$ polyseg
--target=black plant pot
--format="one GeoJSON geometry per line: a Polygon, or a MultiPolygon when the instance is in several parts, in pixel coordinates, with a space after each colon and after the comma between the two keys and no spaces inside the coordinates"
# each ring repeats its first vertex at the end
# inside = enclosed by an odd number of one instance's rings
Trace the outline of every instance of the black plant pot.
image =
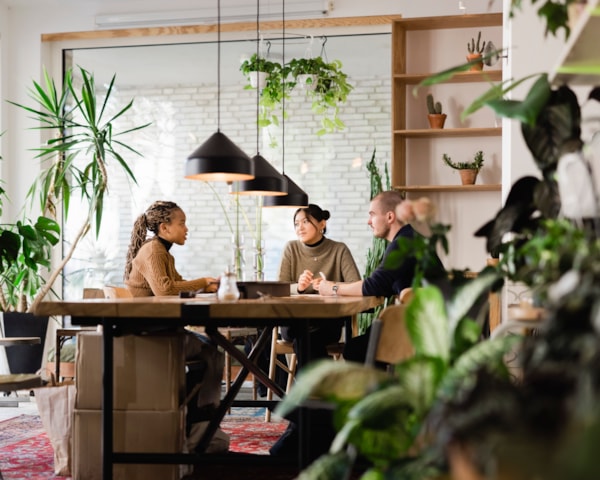
{"type": "Polygon", "coordinates": [[[6,347],[6,351],[9,368],[11,373],[15,374],[20,373],[35,373],[42,367],[43,354],[45,339],[48,326],[48,317],[41,317],[28,313],[22,313],[11,312],[3,314],[5,337],[40,337],[41,343],[37,345],[23,345],[6,347]]]}

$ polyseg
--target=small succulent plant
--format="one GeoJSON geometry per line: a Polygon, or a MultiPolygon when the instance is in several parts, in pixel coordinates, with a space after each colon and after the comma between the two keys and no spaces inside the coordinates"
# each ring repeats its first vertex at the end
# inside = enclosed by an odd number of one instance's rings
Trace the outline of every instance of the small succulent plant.
{"type": "Polygon", "coordinates": [[[444,153],[443,158],[444,162],[449,166],[454,169],[460,170],[465,169],[471,169],[479,171],[482,167],[484,162],[484,154],[482,151],[478,151],[474,156],[473,160],[468,162],[453,162],[450,156],[444,153]]]}
{"type": "Polygon", "coordinates": [[[442,107],[441,102],[434,102],[434,99],[432,94],[428,94],[426,100],[429,115],[430,114],[442,114],[442,107]]]}
{"type": "Polygon", "coordinates": [[[486,45],[486,41],[485,40],[482,44],[481,41],[481,31],[478,32],[477,42],[473,37],[470,42],[467,43],[468,51],[470,54],[479,53],[477,54],[482,54],[484,50],[486,45]]]}

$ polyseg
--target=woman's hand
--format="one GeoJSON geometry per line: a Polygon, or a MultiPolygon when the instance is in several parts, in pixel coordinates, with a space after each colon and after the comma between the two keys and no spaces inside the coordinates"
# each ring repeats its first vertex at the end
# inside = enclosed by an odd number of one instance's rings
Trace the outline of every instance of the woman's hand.
{"type": "Polygon", "coordinates": [[[219,284],[219,279],[218,279],[211,277],[206,277],[205,280],[206,280],[206,284],[204,288],[204,292],[207,293],[213,293],[217,291],[219,284]]]}
{"type": "Polygon", "coordinates": [[[298,291],[301,292],[305,291],[313,282],[314,277],[313,273],[309,270],[304,270],[302,274],[299,276],[298,283],[298,291]]]}

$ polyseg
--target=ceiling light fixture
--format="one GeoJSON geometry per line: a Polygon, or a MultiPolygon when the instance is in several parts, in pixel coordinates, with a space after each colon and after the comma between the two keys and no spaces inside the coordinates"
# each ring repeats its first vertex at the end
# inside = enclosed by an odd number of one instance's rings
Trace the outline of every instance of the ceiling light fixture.
{"type": "MultiPolygon", "coordinates": [[[[283,175],[287,181],[287,195],[283,196],[272,196],[264,199],[264,207],[288,207],[303,208],[308,206],[309,199],[307,194],[285,174],[285,95],[283,95],[282,102],[282,169],[283,175]]],[[[285,0],[282,0],[282,14],[283,24],[282,47],[282,65],[285,65],[285,0]]],[[[285,77],[282,78],[283,87],[285,90],[285,77]]]]}
{"type": "Polygon", "coordinates": [[[207,181],[221,181],[230,182],[254,179],[254,170],[252,162],[248,156],[224,134],[220,130],[220,91],[221,33],[220,10],[220,0],[218,0],[217,29],[218,33],[217,40],[217,131],[191,154],[186,161],[185,172],[185,178],[207,181]]]}

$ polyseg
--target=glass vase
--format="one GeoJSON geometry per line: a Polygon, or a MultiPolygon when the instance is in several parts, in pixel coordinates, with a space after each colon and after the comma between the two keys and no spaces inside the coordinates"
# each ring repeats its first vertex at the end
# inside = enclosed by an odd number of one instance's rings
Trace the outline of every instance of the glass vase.
{"type": "Polygon", "coordinates": [[[265,249],[265,243],[263,239],[259,241],[255,241],[254,245],[253,260],[253,265],[254,281],[264,281],[265,249]]]}
{"type": "Polygon", "coordinates": [[[240,234],[234,234],[232,237],[232,259],[231,263],[233,266],[233,272],[236,276],[238,280],[243,281],[245,280],[245,259],[244,240],[244,236],[240,234]]]}

